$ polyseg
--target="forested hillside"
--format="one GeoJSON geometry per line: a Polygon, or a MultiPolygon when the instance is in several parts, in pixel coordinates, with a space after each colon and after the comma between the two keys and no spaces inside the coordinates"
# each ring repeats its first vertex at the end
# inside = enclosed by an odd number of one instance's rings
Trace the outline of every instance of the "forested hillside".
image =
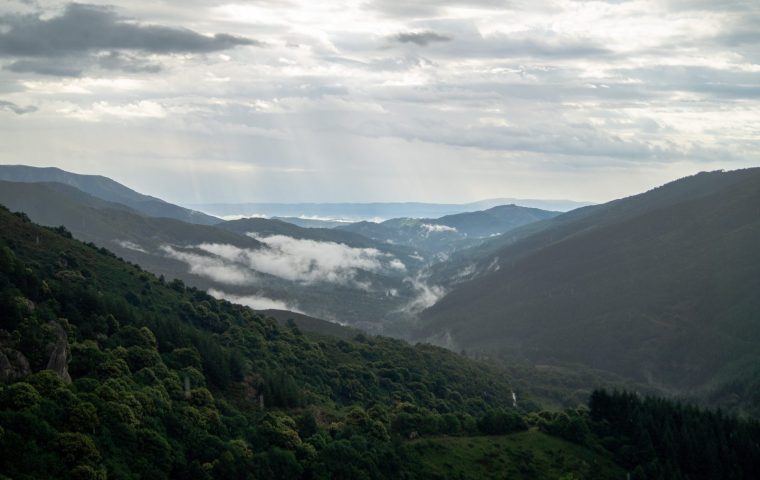
{"type": "Polygon", "coordinates": [[[484,273],[459,285],[423,315],[421,338],[443,339],[455,347],[515,360],[522,358],[541,364],[580,364],[607,371],[745,411],[760,412],[756,398],[760,345],[760,324],[756,313],[760,310],[760,211],[760,169],[704,173],[668,184],[643,194],[565,214],[552,220],[526,227],[527,233],[498,239],[504,246],[480,259],[476,270],[484,273]]]}
{"type": "Polygon", "coordinates": [[[350,339],[303,334],[294,324],[284,327],[244,307],[217,300],[179,281],[167,282],[116,258],[107,250],[72,240],[68,230],[37,227],[23,215],[0,210],[0,415],[0,474],[13,479],[264,478],[290,479],[427,478],[581,478],[617,479],[631,470],[634,478],[748,478],[760,462],[757,424],[664,403],[642,403],[634,396],[607,398],[599,392],[592,397],[591,411],[584,408],[545,413],[520,391],[521,406],[515,409],[514,388],[506,372],[438,348],[359,334],[350,339]],[[705,454],[709,468],[726,459],[737,462],[731,470],[707,477],[685,462],[705,454]],[[652,426],[664,421],[691,434],[664,441],[652,426]],[[673,451],[632,450],[648,438],[655,445],[672,442],[673,451]],[[642,425],[649,436],[631,435],[627,417],[642,425]],[[720,441],[702,442],[701,435],[718,431],[720,441]],[[620,419],[620,398],[631,413],[620,419]],[[658,412],[653,424],[648,413],[654,404],[658,412]],[[689,421],[678,420],[685,410],[689,421]]]}
{"type": "Polygon", "coordinates": [[[107,251],[71,240],[66,229],[44,229],[4,210],[0,214],[0,312],[2,335],[3,380],[11,383],[2,388],[0,471],[12,478],[114,478],[361,478],[400,478],[408,461],[399,439],[414,435],[478,431],[477,421],[487,410],[511,406],[511,386],[500,372],[441,349],[427,346],[412,347],[400,341],[360,335],[351,340],[307,337],[295,327],[284,328],[244,307],[217,300],[178,281],[167,283],[133,265],[124,264],[107,251]]]}

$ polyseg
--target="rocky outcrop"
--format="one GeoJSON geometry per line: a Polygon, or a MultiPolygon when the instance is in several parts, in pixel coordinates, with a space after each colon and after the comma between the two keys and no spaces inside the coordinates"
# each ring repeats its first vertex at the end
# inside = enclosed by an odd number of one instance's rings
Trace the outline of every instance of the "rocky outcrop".
{"type": "Polygon", "coordinates": [[[72,381],[68,371],[68,365],[71,357],[71,353],[66,332],[59,322],[51,321],[47,323],[54,335],[54,340],[48,344],[48,348],[49,360],[46,368],[55,372],[69,385],[72,381]]]}
{"type": "MultiPolygon", "coordinates": [[[[56,321],[51,321],[44,327],[51,339],[46,346],[45,353],[48,358],[46,369],[54,371],[68,384],[72,383],[68,368],[71,356],[71,352],[66,331],[63,325],[56,321]]],[[[31,366],[24,354],[17,350],[17,342],[10,333],[4,330],[0,330],[0,382],[13,382],[32,374],[31,366]]]]}
{"type": "Polygon", "coordinates": [[[34,303],[34,302],[27,298],[21,296],[16,298],[17,303],[21,306],[25,308],[28,312],[32,312],[34,311],[36,307],[34,303]]]}
{"type": "Polygon", "coordinates": [[[30,364],[24,355],[20,352],[11,348],[0,346],[0,382],[12,382],[23,378],[31,374],[30,364]]]}

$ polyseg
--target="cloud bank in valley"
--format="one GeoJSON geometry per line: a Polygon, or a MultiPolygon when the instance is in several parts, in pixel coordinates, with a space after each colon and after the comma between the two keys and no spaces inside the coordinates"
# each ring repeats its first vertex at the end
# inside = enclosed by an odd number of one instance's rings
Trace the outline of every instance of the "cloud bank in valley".
{"type": "Polygon", "coordinates": [[[125,240],[114,240],[114,243],[125,249],[131,250],[143,253],[148,253],[148,251],[139,245],[133,242],[125,240]]]}
{"type": "Polygon", "coordinates": [[[428,234],[433,233],[439,233],[448,232],[452,233],[457,232],[456,228],[445,225],[437,224],[421,224],[421,228],[425,230],[428,234]]]}
{"type": "Polygon", "coordinates": [[[207,293],[216,298],[247,306],[255,310],[266,310],[270,309],[283,310],[287,310],[299,313],[303,313],[295,303],[272,299],[262,295],[232,295],[216,289],[209,289],[207,293]]]}
{"type": "Polygon", "coordinates": [[[356,278],[361,271],[376,273],[386,271],[401,273],[406,271],[406,266],[397,258],[373,248],[356,248],[337,243],[298,239],[282,235],[266,236],[248,234],[266,246],[259,249],[246,249],[227,244],[204,243],[193,246],[191,251],[166,245],[160,247],[166,256],[188,264],[190,273],[201,276],[223,284],[242,286],[257,284],[257,274],[266,274],[289,281],[307,284],[323,282],[370,289],[371,285],[356,278]]]}
{"type": "Polygon", "coordinates": [[[218,256],[212,256],[178,249],[169,245],[163,245],[161,249],[167,257],[184,262],[189,266],[189,273],[203,277],[222,284],[237,286],[245,286],[257,284],[257,279],[255,273],[242,266],[218,256]]]}
{"type": "Polygon", "coordinates": [[[401,311],[407,314],[414,316],[438,302],[446,293],[445,289],[440,286],[428,283],[428,278],[424,273],[420,273],[414,277],[405,279],[405,281],[413,288],[416,293],[412,300],[402,307],[401,311]]]}
{"type": "MultiPolygon", "coordinates": [[[[366,274],[391,275],[399,282],[408,282],[410,292],[414,292],[415,299],[405,313],[419,310],[435,301],[437,290],[414,280],[405,278],[408,274],[406,265],[396,257],[373,248],[356,248],[338,243],[298,239],[281,235],[265,236],[248,234],[263,244],[259,249],[241,248],[230,244],[214,243],[204,243],[183,247],[168,245],[161,246],[160,250],[166,257],[185,263],[190,273],[214,282],[214,286],[208,291],[210,295],[259,310],[278,309],[306,313],[303,309],[315,307],[300,306],[298,302],[272,297],[289,296],[288,287],[296,285],[310,287],[316,284],[331,286],[336,285],[354,290],[359,296],[368,292],[393,298],[399,296],[399,291],[384,284],[388,277],[374,285],[371,277],[366,274]]],[[[320,317],[333,320],[330,313],[321,310],[320,317]]]]}
{"type": "Polygon", "coordinates": [[[266,248],[257,250],[243,249],[227,245],[213,244],[201,244],[199,248],[229,260],[237,261],[247,265],[254,270],[288,280],[304,283],[326,282],[347,285],[354,283],[359,271],[378,272],[386,268],[402,269],[406,267],[397,259],[374,248],[356,248],[333,242],[322,242],[305,239],[297,239],[282,235],[264,236],[250,234],[248,235],[265,244],[266,248]]]}

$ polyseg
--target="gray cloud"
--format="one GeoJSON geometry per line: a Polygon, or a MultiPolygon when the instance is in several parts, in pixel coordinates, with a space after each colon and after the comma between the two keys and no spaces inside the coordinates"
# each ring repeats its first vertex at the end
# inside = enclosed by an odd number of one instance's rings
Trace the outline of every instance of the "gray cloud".
{"type": "MultiPolygon", "coordinates": [[[[403,32],[387,37],[392,42],[415,45],[425,47],[425,55],[434,61],[440,61],[466,58],[471,59],[559,59],[614,57],[614,53],[607,45],[595,38],[556,32],[545,28],[533,28],[507,33],[498,31],[483,33],[475,21],[464,19],[448,19],[419,22],[423,27],[420,31],[403,32]]],[[[335,44],[343,51],[369,56],[385,46],[350,37],[335,39],[335,44]]],[[[335,57],[334,53],[329,53],[328,57],[335,57]]],[[[382,62],[374,59],[373,63],[377,64],[382,62]]],[[[390,60],[399,60],[395,56],[390,60]]],[[[389,64],[387,58],[383,63],[389,64]]]]}
{"type": "Polygon", "coordinates": [[[115,51],[112,51],[97,57],[97,63],[99,67],[108,70],[118,70],[130,73],[157,73],[162,70],[162,66],[158,64],[145,61],[135,56],[115,51]]]}
{"type": "Polygon", "coordinates": [[[440,15],[446,8],[460,6],[472,8],[502,9],[509,5],[510,1],[500,0],[419,0],[411,2],[398,0],[372,0],[369,5],[372,8],[386,15],[405,19],[418,18],[425,18],[440,15]]]}
{"type": "Polygon", "coordinates": [[[357,127],[356,132],[362,135],[396,137],[460,147],[470,147],[488,150],[516,151],[559,155],[615,158],[632,160],[683,157],[687,152],[672,150],[666,150],[661,147],[650,145],[647,142],[633,139],[626,140],[588,125],[577,124],[570,126],[558,121],[550,121],[545,125],[491,127],[485,126],[469,127],[447,122],[443,120],[421,122],[417,119],[405,123],[402,118],[395,121],[367,123],[357,127]]]}
{"type": "Polygon", "coordinates": [[[442,35],[432,31],[414,33],[416,32],[401,33],[393,36],[392,39],[400,43],[412,43],[421,46],[426,46],[431,43],[438,42],[447,42],[452,40],[452,38],[448,36],[442,35]]]}
{"type": "Polygon", "coordinates": [[[686,91],[698,93],[710,97],[726,99],[756,98],[760,97],[760,83],[757,73],[748,71],[740,71],[699,66],[686,66],[661,65],[653,67],[619,70],[619,74],[632,78],[638,79],[640,83],[647,85],[648,91],[661,91],[665,92],[686,91]]]}
{"type": "Polygon", "coordinates": [[[28,113],[32,113],[37,111],[37,107],[31,105],[24,107],[18,105],[10,101],[0,100],[0,110],[12,112],[18,115],[23,115],[28,113]]]}
{"type": "Polygon", "coordinates": [[[743,0],[722,0],[718,2],[711,0],[667,0],[663,3],[673,12],[694,11],[719,12],[731,11],[736,12],[757,11],[757,5],[751,1],[743,0]]]}
{"type": "Polygon", "coordinates": [[[582,38],[558,34],[554,32],[541,29],[535,29],[509,34],[502,33],[482,34],[476,26],[468,22],[447,22],[434,22],[446,27],[457,40],[445,45],[441,44],[431,45],[428,55],[444,58],[525,58],[530,59],[543,58],[552,59],[596,57],[611,55],[611,51],[597,41],[586,38],[582,38]]]}
{"type": "Polygon", "coordinates": [[[732,22],[728,24],[729,28],[722,29],[712,40],[718,45],[730,50],[737,54],[741,55],[748,61],[756,64],[760,62],[760,50],[757,45],[760,45],[760,30],[758,27],[760,20],[760,8],[758,8],[752,13],[747,13],[735,16],[732,22]]]}
{"type": "Polygon", "coordinates": [[[47,57],[105,50],[130,50],[161,54],[180,53],[203,53],[223,50],[242,45],[260,45],[259,41],[221,33],[210,37],[185,29],[153,25],[142,25],[120,16],[111,8],[80,4],[69,4],[61,15],[45,20],[36,15],[10,15],[0,18],[0,23],[5,31],[0,34],[0,55],[23,57],[47,57]]]}
{"type": "Polygon", "coordinates": [[[609,50],[594,42],[588,40],[567,38],[553,38],[545,32],[541,34],[535,34],[531,37],[511,37],[504,35],[496,35],[491,38],[486,38],[484,42],[484,51],[499,56],[523,57],[568,58],[588,57],[611,54],[609,50]]]}
{"type": "Polygon", "coordinates": [[[69,63],[65,61],[52,59],[47,59],[43,60],[18,60],[7,65],[2,69],[17,73],[33,73],[43,75],[65,77],[79,77],[83,72],[83,68],[77,64],[82,62],[69,63]]]}
{"type": "Polygon", "coordinates": [[[42,59],[36,58],[17,60],[3,67],[4,70],[16,73],[32,73],[40,75],[62,77],[81,77],[85,71],[96,68],[106,71],[120,71],[128,73],[159,73],[162,69],[162,65],[145,61],[135,56],[114,51],[101,53],[75,57],[53,58],[46,58],[42,59]]]}

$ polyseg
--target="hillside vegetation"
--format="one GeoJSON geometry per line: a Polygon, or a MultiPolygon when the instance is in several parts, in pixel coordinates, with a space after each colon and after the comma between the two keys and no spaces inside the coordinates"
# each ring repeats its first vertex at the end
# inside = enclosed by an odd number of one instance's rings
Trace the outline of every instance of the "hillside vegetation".
{"type": "Polygon", "coordinates": [[[11,384],[2,388],[0,471],[14,478],[120,478],[299,478],[307,472],[314,478],[400,477],[405,456],[395,438],[415,432],[455,433],[476,429],[476,419],[490,409],[510,405],[510,386],[499,372],[433,346],[412,347],[396,340],[358,336],[351,340],[324,337],[314,341],[294,327],[284,327],[243,307],[216,300],[178,281],[166,283],[134,266],[123,263],[105,250],[71,240],[66,229],[45,230],[3,210],[0,214],[0,303],[3,357],[10,366],[2,372],[11,384]],[[46,369],[51,345],[66,353],[58,375],[46,369]]]}
{"type": "Polygon", "coordinates": [[[13,479],[264,478],[290,479],[451,478],[451,469],[498,478],[504,475],[615,479],[627,468],[635,480],[657,478],[746,478],[760,467],[758,424],[671,404],[596,392],[588,409],[526,413],[537,405],[525,398],[522,411],[513,407],[512,388],[505,372],[438,348],[359,334],[350,339],[305,335],[293,322],[285,327],[244,307],[217,300],[179,281],[167,282],[117,258],[107,250],[73,240],[68,230],[39,228],[22,215],[0,210],[0,371],[4,383],[0,388],[0,473],[13,479]],[[669,422],[685,436],[664,438],[654,426],[669,422]],[[711,476],[695,473],[688,461],[699,455],[711,476]],[[674,446],[670,451],[639,449],[644,441],[674,446]],[[725,460],[734,461],[732,470],[714,474],[714,466],[725,460]],[[625,419],[632,418],[648,435],[639,435],[625,419]]]}
{"type": "Polygon", "coordinates": [[[686,394],[724,401],[723,405],[759,413],[756,395],[760,360],[760,326],[757,315],[760,309],[760,178],[760,169],[706,173],[686,178],[637,196],[571,212],[548,221],[525,227],[529,234],[519,232],[497,239],[503,246],[480,259],[476,270],[484,273],[454,287],[452,291],[422,315],[423,327],[418,338],[441,338],[442,333],[451,346],[514,360],[521,359],[541,364],[580,364],[686,394]]]}

